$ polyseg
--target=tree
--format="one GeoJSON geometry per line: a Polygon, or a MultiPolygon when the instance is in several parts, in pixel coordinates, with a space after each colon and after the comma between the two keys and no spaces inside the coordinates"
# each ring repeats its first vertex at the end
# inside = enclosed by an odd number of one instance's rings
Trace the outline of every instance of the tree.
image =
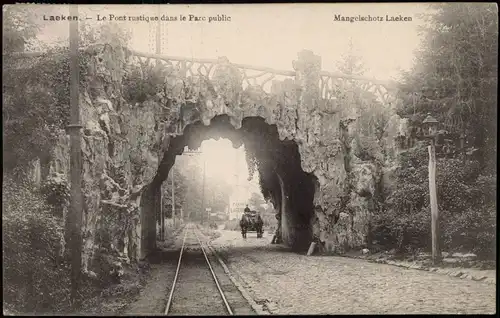
{"type": "Polygon", "coordinates": [[[118,24],[117,23],[109,22],[110,23],[96,24],[92,24],[80,23],[80,41],[79,45],[82,47],[86,47],[94,44],[101,43],[105,43],[110,44],[114,46],[127,46],[131,39],[131,32],[118,24]]]}
{"type": "Polygon", "coordinates": [[[42,19],[43,14],[47,16],[52,15],[64,14],[59,6],[47,6],[41,7],[37,5],[27,4],[16,4],[14,5],[8,5],[4,6],[3,37],[3,55],[15,52],[21,52],[34,51],[38,52],[60,47],[62,43],[48,43],[38,38],[40,31],[47,26],[54,23],[46,20],[42,19]]]}
{"type": "MultiPolygon", "coordinates": [[[[362,86],[362,82],[355,80],[349,80],[343,88],[339,89],[339,93],[349,109],[354,109],[358,115],[355,123],[358,134],[363,136],[362,139],[371,139],[370,143],[378,143],[382,138],[386,124],[389,118],[389,108],[384,105],[378,100],[376,95],[362,86]]],[[[354,45],[351,37],[349,40],[347,51],[342,55],[341,60],[337,63],[337,67],[342,74],[359,76],[364,75],[367,70],[362,57],[357,51],[354,45]]]]}
{"type": "Polygon", "coordinates": [[[186,201],[187,185],[187,181],[185,176],[180,173],[177,169],[172,169],[167,179],[163,182],[162,186],[163,196],[162,194],[163,203],[163,207],[164,215],[168,218],[174,217],[172,215],[172,172],[173,170],[174,183],[175,199],[175,207],[176,217],[180,212],[180,210],[184,205],[186,201]]]}
{"type": "Polygon", "coordinates": [[[182,202],[182,207],[185,216],[193,220],[201,218],[202,202],[202,177],[203,173],[199,158],[195,156],[193,157],[183,157],[182,160],[178,160],[175,167],[176,171],[183,176],[185,184],[184,189],[184,199],[182,202]]]}
{"type": "Polygon", "coordinates": [[[5,5],[3,12],[3,55],[15,52],[24,52],[29,42],[35,38],[40,28],[40,27],[36,22],[34,11],[32,7],[24,5],[5,5]]]}
{"type": "MultiPolygon", "coordinates": [[[[418,127],[429,111],[454,135],[465,134],[470,143],[469,148],[477,148],[476,156],[465,161],[455,158],[438,158],[437,174],[438,202],[440,212],[443,246],[448,251],[472,251],[483,257],[495,258],[495,192],[494,181],[496,177],[496,103],[498,20],[496,7],[490,4],[454,3],[431,4],[432,11],[425,15],[427,25],[422,28],[424,38],[412,69],[404,74],[401,89],[404,102],[398,111],[401,116],[408,117],[418,127]]],[[[380,242],[390,240],[401,249],[429,247],[430,236],[429,231],[428,156],[426,147],[418,144],[400,155],[395,177],[397,187],[387,198],[384,212],[376,214],[373,226],[374,232],[380,242]]]]}
{"type": "Polygon", "coordinates": [[[176,163],[176,170],[183,176],[185,184],[184,188],[185,196],[182,202],[182,207],[185,215],[194,220],[199,220],[206,217],[203,207],[203,203],[206,208],[211,208],[212,212],[223,211],[226,209],[229,203],[229,195],[232,187],[224,180],[204,174],[202,158],[198,156],[192,157],[184,157],[176,163]]]}
{"type": "Polygon", "coordinates": [[[230,185],[224,180],[207,178],[205,193],[205,197],[206,207],[211,207],[213,212],[218,211],[224,211],[227,207],[229,203],[230,185]]]}
{"type": "Polygon", "coordinates": [[[262,211],[260,210],[265,210],[260,206],[266,203],[264,199],[263,198],[262,194],[253,192],[249,200],[249,206],[260,212],[262,211]]]}
{"type": "Polygon", "coordinates": [[[366,71],[364,63],[361,56],[356,54],[356,50],[355,50],[352,38],[349,39],[348,51],[341,56],[341,61],[337,65],[337,69],[344,74],[349,75],[363,75],[366,71]]]}
{"type": "Polygon", "coordinates": [[[432,113],[444,125],[447,131],[465,133],[472,146],[478,149],[476,158],[484,167],[488,161],[491,168],[495,163],[496,141],[497,76],[498,36],[498,12],[495,4],[475,3],[442,3],[430,5],[431,13],[425,15],[427,23],[421,30],[425,35],[422,45],[416,56],[416,62],[413,68],[403,76],[402,92],[413,96],[407,99],[399,113],[404,116],[414,116],[420,121],[427,111],[432,113]]]}

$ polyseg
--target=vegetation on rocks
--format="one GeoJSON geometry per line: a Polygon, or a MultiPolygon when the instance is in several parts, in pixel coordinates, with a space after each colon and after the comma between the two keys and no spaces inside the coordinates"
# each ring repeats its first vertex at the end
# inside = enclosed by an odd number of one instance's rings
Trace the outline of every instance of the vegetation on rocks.
{"type": "Polygon", "coordinates": [[[47,202],[52,209],[52,214],[58,217],[63,218],[65,215],[64,210],[69,206],[70,198],[70,188],[67,180],[60,178],[56,178],[52,177],[47,179],[44,183],[41,188],[41,192],[45,197],[47,202]]]}
{"type": "Polygon", "coordinates": [[[132,66],[127,70],[123,80],[123,86],[124,98],[132,105],[139,104],[139,105],[150,99],[155,100],[159,99],[159,96],[166,98],[165,89],[165,78],[168,73],[168,68],[162,63],[154,65],[151,63],[145,62],[138,65],[132,66]]]}
{"type": "Polygon", "coordinates": [[[9,310],[16,312],[56,312],[69,308],[69,264],[64,257],[65,244],[64,235],[64,225],[62,216],[53,213],[53,207],[47,202],[48,197],[54,199],[57,195],[41,192],[32,185],[27,178],[4,176],[2,191],[3,266],[4,270],[4,302],[9,310]]]}

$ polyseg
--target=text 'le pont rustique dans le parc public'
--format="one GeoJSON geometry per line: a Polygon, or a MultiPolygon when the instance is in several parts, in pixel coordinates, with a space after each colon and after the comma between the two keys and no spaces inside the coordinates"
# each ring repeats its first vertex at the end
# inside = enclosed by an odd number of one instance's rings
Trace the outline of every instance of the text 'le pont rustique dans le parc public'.
{"type": "Polygon", "coordinates": [[[206,22],[210,23],[215,22],[231,22],[231,17],[225,14],[220,14],[205,16],[200,16],[192,14],[184,15],[183,14],[176,16],[169,16],[164,14],[160,16],[136,15],[120,15],[110,14],[104,15],[98,14],[94,17],[87,17],[83,18],[76,16],[60,15],[54,16],[50,15],[48,16],[44,15],[42,20],[49,21],[63,21],[86,20],[90,20],[114,22],[156,22],[160,21],[167,22],[206,22]]]}

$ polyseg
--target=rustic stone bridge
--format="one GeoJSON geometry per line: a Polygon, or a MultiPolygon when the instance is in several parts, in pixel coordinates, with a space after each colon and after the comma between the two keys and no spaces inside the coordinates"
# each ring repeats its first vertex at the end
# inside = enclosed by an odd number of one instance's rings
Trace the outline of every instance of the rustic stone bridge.
{"type": "MultiPolygon", "coordinates": [[[[84,266],[88,266],[96,248],[105,245],[132,259],[142,258],[156,247],[156,216],[161,208],[161,187],[177,157],[185,147],[197,148],[205,138],[230,137],[235,147],[243,143],[257,160],[265,194],[282,214],[282,236],[285,243],[299,250],[305,249],[313,239],[318,239],[326,250],[341,250],[366,246],[373,203],[389,174],[394,155],[396,135],[405,134],[404,122],[392,111],[397,101],[393,84],[360,77],[325,72],[321,70],[321,58],[309,51],[302,51],[292,63],[293,71],[282,71],[253,66],[233,64],[223,57],[217,60],[191,59],[145,54],[107,45],[100,45],[82,51],[81,59],[85,61],[81,79],[80,101],[83,130],[82,134],[84,210],[84,266]],[[362,115],[359,103],[367,105],[383,105],[389,115],[383,135],[384,142],[375,156],[363,157],[354,152],[360,141],[355,123],[362,115]]],[[[53,151],[46,177],[69,174],[69,136],[62,130],[58,144],[53,151]]]]}

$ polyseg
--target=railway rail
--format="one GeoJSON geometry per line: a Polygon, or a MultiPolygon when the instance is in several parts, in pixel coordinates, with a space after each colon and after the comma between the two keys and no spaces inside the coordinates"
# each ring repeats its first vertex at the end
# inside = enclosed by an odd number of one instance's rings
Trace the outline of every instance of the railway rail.
{"type": "Polygon", "coordinates": [[[185,226],[183,239],[178,261],[176,271],[165,309],[164,315],[184,315],[188,314],[197,315],[234,315],[233,311],[227,299],[208,256],[201,240],[198,234],[199,230],[196,226],[189,224],[185,226]]]}

